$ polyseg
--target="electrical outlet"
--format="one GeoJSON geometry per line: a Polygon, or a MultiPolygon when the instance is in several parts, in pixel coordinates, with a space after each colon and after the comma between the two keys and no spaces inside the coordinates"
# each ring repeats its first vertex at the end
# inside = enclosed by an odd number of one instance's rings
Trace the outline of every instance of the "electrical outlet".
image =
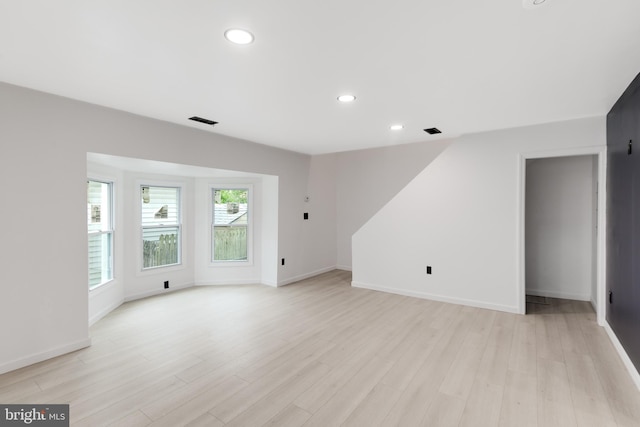
{"type": "Polygon", "coordinates": [[[164,289],[169,289],[169,281],[164,281],[164,289]]]}
{"type": "Polygon", "coordinates": [[[426,274],[431,275],[432,273],[432,268],[431,266],[427,266],[426,269],[426,274]]]}
{"type": "Polygon", "coordinates": [[[281,261],[281,265],[284,266],[285,264],[285,258],[282,258],[281,261]]]}
{"type": "Polygon", "coordinates": [[[305,212],[303,215],[303,219],[306,220],[310,219],[309,218],[309,214],[305,212]]]}

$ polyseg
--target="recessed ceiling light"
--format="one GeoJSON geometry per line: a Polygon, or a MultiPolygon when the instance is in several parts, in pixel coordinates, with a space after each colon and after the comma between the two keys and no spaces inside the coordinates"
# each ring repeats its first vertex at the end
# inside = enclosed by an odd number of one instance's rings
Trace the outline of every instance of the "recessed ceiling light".
{"type": "Polygon", "coordinates": [[[405,127],[401,124],[395,124],[390,126],[390,129],[395,131],[400,130],[401,130],[405,127]]]}
{"type": "Polygon", "coordinates": [[[531,9],[537,6],[539,6],[543,4],[547,0],[523,0],[523,7],[529,9],[531,9]]]}
{"type": "Polygon", "coordinates": [[[357,98],[353,95],[348,94],[346,95],[341,95],[337,97],[338,101],[345,103],[351,102],[355,100],[357,98]]]}
{"type": "Polygon", "coordinates": [[[246,30],[242,29],[229,29],[225,31],[224,35],[226,39],[235,44],[243,45],[252,43],[254,40],[253,34],[246,30]]]}

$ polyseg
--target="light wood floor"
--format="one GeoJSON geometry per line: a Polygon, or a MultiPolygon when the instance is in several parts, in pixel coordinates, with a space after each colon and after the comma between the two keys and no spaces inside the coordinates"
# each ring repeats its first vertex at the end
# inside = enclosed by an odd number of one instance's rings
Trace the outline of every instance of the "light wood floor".
{"type": "Polygon", "coordinates": [[[129,303],[116,310],[91,328],[92,347],[0,376],[0,403],[70,403],[72,425],[79,426],[223,426],[378,426],[640,426],[640,396],[604,331],[595,324],[595,314],[587,303],[558,301],[550,306],[530,306],[531,315],[521,316],[351,288],[349,272],[335,271],[279,289],[262,286],[199,287],[129,303]]]}

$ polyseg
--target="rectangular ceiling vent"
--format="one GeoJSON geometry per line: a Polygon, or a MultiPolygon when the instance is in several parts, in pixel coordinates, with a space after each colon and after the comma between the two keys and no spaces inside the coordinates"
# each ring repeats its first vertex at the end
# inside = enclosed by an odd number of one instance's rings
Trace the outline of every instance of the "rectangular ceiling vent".
{"type": "Polygon", "coordinates": [[[191,120],[199,122],[213,126],[219,122],[203,118],[197,116],[193,116],[188,119],[191,120]]]}
{"type": "Polygon", "coordinates": [[[440,130],[434,127],[435,128],[430,128],[424,129],[424,131],[431,135],[436,134],[438,134],[443,133],[440,130]]]}

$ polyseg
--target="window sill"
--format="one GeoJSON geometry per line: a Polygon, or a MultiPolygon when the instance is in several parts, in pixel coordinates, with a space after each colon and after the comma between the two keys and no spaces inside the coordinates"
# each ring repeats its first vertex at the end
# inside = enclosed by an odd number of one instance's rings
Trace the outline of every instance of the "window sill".
{"type": "Polygon", "coordinates": [[[159,266],[146,268],[138,271],[137,276],[142,276],[151,275],[170,272],[183,270],[187,267],[181,262],[180,264],[175,264],[163,266],[159,266]]]}
{"type": "Polygon", "coordinates": [[[113,283],[115,279],[111,279],[107,281],[94,286],[89,288],[89,291],[90,293],[98,290],[102,288],[106,285],[113,283]]]}

